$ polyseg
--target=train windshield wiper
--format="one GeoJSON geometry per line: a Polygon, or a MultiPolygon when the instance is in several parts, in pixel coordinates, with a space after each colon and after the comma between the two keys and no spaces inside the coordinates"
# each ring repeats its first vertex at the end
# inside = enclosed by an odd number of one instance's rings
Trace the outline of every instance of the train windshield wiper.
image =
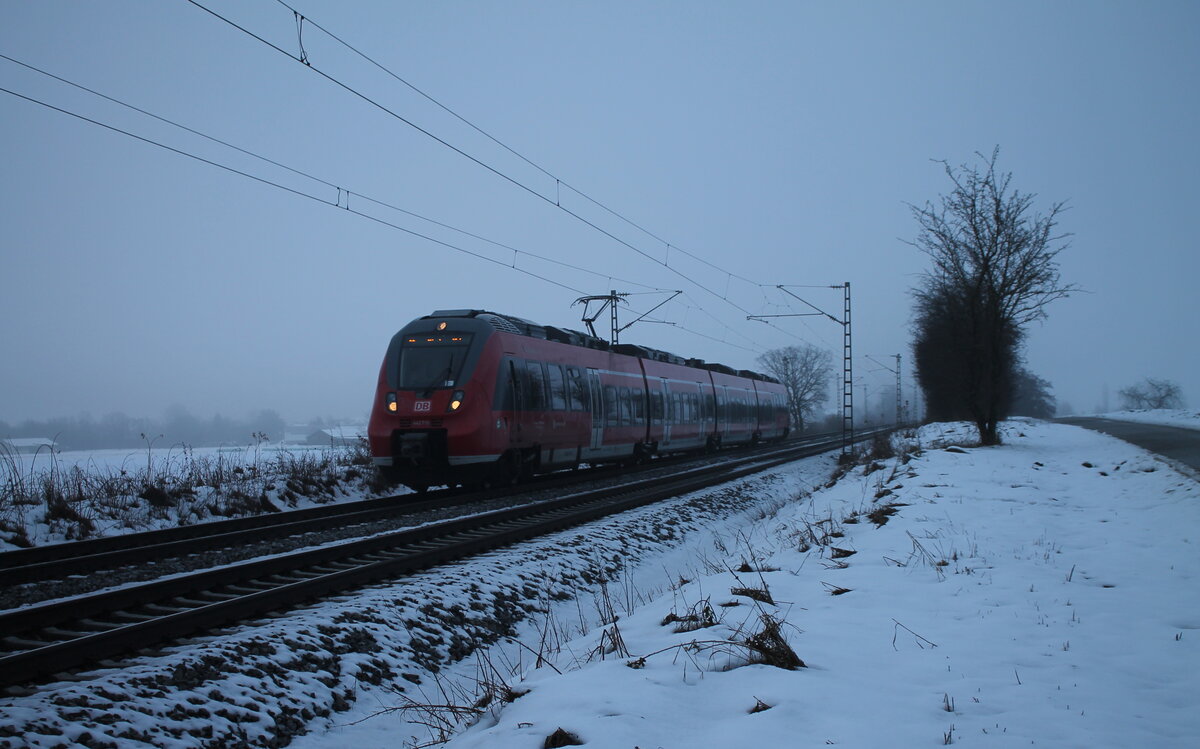
{"type": "Polygon", "coordinates": [[[454,360],[453,354],[451,354],[449,360],[445,369],[439,371],[431,383],[424,389],[424,393],[422,397],[428,398],[431,394],[433,390],[439,387],[439,383],[443,383],[447,381],[454,372],[453,366],[454,360]]]}

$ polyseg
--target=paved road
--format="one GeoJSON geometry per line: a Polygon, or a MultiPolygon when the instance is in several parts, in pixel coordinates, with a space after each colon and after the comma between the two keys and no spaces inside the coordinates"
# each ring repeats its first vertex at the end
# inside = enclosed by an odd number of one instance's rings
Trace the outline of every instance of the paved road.
{"type": "Polygon", "coordinates": [[[1058,422],[1081,426],[1106,433],[1168,458],[1184,464],[1200,472],[1200,431],[1176,427],[1145,424],[1096,418],[1069,417],[1057,419],[1058,422]]]}

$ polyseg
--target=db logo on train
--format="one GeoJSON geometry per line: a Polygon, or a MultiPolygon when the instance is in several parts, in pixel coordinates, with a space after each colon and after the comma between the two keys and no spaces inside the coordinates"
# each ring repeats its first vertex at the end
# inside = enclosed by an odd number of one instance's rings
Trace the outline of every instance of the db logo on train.
{"type": "Polygon", "coordinates": [[[414,402],[413,408],[414,412],[431,412],[431,401],[427,400],[418,400],[414,402]]]}

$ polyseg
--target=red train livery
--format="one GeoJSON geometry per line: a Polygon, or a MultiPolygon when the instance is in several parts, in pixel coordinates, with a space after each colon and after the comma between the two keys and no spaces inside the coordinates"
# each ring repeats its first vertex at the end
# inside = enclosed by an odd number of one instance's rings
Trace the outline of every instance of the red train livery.
{"type": "Polygon", "coordinates": [[[445,310],[412,321],[392,338],[382,365],[368,432],[373,462],[391,478],[420,491],[437,484],[488,484],[512,481],[530,474],[588,463],[637,460],[655,454],[709,449],[787,437],[789,426],[784,387],[770,377],[632,345],[613,345],[588,335],[481,310],[445,310]]]}

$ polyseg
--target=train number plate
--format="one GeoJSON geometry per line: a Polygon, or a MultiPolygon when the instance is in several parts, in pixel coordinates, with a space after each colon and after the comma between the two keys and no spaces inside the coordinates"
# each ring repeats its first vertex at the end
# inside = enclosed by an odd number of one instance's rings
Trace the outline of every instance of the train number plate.
{"type": "Polygon", "coordinates": [[[431,401],[427,400],[415,400],[413,407],[414,412],[431,412],[431,401]]]}

